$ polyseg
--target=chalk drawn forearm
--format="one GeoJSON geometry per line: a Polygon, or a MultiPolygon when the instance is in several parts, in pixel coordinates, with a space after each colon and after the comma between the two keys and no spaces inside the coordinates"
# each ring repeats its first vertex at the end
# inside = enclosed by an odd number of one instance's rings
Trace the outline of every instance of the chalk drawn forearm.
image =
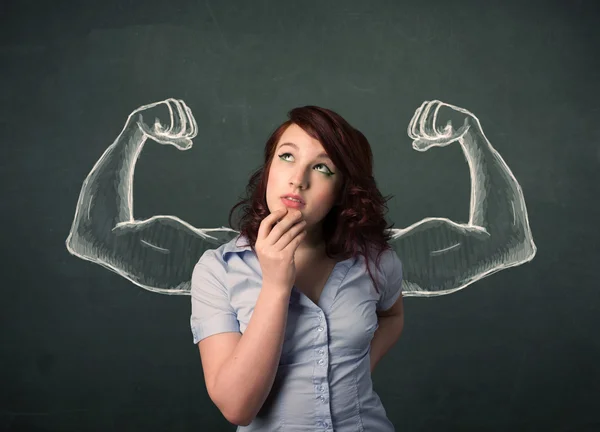
{"type": "MultiPolygon", "coordinates": [[[[156,143],[173,146],[180,150],[190,149],[197,132],[197,125],[191,111],[182,100],[169,99],[138,108],[129,117],[121,133],[96,163],[83,183],[70,232],[66,241],[67,248],[74,255],[104,266],[145,289],[164,294],[189,294],[192,268],[203,253],[231,240],[240,233],[229,228],[199,229],[174,216],[159,215],[140,221],[134,219],[132,190],[135,165],[148,137],[156,143]],[[154,124],[147,123],[154,118],[154,124]]],[[[478,119],[467,110],[437,101],[430,101],[418,108],[407,129],[416,150],[425,151],[432,147],[441,147],[457,142],[463,150],[469,167],[472,185],[469,220],[465,225],[443,218],[427,218],[404,229],[393,229],[391,244],[403,261],[404,296],[434,296],[452,293],[490,274],[532,260],[536,251],[529,226],[524,199],[520,186],[504,161],[485,136],[478,119]],[[448,113],[461,118],[455,125],[443,121],[448,113]]]]}
{"type": "Polygon", "coordinates": [[[464,109],[437,101],[424,102],[416,112],[408,127],[408,134],[413,140],[413,148],[421,152],[435,146],[441,147],[457,142],[463,150],[469,167],[471,182],[471,198],[468,224],[459,224],[444,218],[427,218],[404,229],[392,229],[393,238],[390,243],[403,260],[404,268],[404,296],[432,296],[452,293],[463,288],[477,280],[508,267],[519,265],[532,259],[536,252],[528,220],[524,197],[520,186],[504,161],[485,136],[479,121],[473,114],[464,109]],[[456,128],[449,122],[444,125],[443,118],[449,114],[463,118],[456,128]]]}
{"type": "Polygon", "coordinates": [[[139,155],[148,137],[159,144],[172,145],[181,151],[189,149],[197,132],[197,126],[190,109],[181,101],[170,99],[165,101],[139,107],[130,115],[121,133],[94,166],[85,180],[79,197],[71,230],[66,241],[67,248],[72,254],[104,266],[148,290],[166,294],[189,294],[192,269],[198,258],[205,250],[217,247],[235,237],[237,232],[228,228],[206,229],[197,229],[174,216],[155,216],[147,220],[134,221],[132,188],[135,165],[139,155]],[[157,118],[151,126],[145,121],[157,118]]]}

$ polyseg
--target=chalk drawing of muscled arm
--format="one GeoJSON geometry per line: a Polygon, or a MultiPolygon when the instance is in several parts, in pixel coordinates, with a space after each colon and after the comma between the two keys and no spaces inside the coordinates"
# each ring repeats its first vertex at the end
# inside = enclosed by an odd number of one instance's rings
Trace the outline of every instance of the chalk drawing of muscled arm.
{"type": "Polygon", "coordinates": [[[159,144],[171,145],[180,150],[186,150],[192,147],[192,139],[197,135],[197,125],[191,111],[182,100],[169,99],[140,107],[130,114],[122,131],[113,143],[102,155],[84,181],[79,197],[71,230],[66,241],[67,249],[76,256],[102,265],[150,291],[166,294],[189,294],[192,270],[198,259],[205,250],[216,248],[235,237],[239,232],[224,227],[213,229],[198,229],[174,216],[154,216],[146,220],[134,220],[132,191],[134,170],[137,159],[148,137],[159,144]],[[147,122],[155,119],[153,125],[147,122]]]}
{"type": "Polygon", "coordinates": [[[469,166],[471,181],[471,190],[469,220],[467,224],[459,224],[445,218],[426,218],[404,229],[391,229],[394,238],[389,242],[403,261],[404,295],[428,297],[447,294],[457,291],[486,276],[506,268],[519,265],[531,260],[535,256],[536,250],[529,224],[525,203],[521,187],[504,161],[485,136],[479,121],[472,113],[464,109],[434,100],[422,104],[416,111],[408,127],[408,134],[413,141],[413,148],[418,151],[425,151],[435,146],[442,147],[456,142],[461,146],[469,166]],[[456,129],[451,121],[444,121],[451,117],[459,118],[456,129]]]}
{"type": "MultiPolygon", "coordinates": [[[[190,109],[181,100],[169,99],[137,108],[128,118],[123,130],[94,166],[84,182],[79,197],[71,230],[66,242],[68,250],[76,256],[103,265],[145,289],[163,294],[189,294],[191,273],[198,258],[208,249],[213,249],[234,238],[239,232],[228,228],[198,229],[174,216],[155,216],[145,220],[134,220],[132,191],[135,163],[148,137],[157,143],[173,145],[180,150],[188,150],[197,132],[197,125],[190,109]],[[145,120],[157,118],[152,126],[145,120]]],[[[490,274],[531,260],[536,252],[529,225],[524,199],[520,186],[506,164],[484,135],[478,119],[467,110],[438,101],[424,102],[416,111],[409,125],[408,133],[416,150],[425,151],[434,146],[442,147],[455,142],[460,144],[469,166],[472,184],[469,223],[459,224],[445,218],[426,218],[404,229],[391,229],[391,244],[403,261],[405,296],[434,296],[452,293],[490,274]],[[456,129],[450,121],[443,127],[443,117],[450,112],[462,116],[456,129]]]]}

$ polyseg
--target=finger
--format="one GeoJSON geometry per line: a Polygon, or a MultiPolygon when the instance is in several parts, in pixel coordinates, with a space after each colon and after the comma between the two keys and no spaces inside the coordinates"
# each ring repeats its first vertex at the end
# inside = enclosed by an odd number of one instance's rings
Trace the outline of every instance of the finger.
{"type": "Polygon", "coordinates": [[[291,243],[294,251],[297,249],[302,240],[306,237],[307,233],[307,231],[306,230],[302,230],[298,235],[291,243]]]}
{"type": "Polygon", "coordinates": [[[257,238],[265,239],[271,230],[272,225],[277,224],[277,219],[283,217],[287,211],[287,206],[286,208],[282,208],[275,211],[271,213],[262,220],[259,226],[259,229],[257,234],[257,238]]]}
{"type": "Polygon", "coordinates": [[[453,132],[452,124],[449,120],[442,128],[443,121],[439,118],[443,118],[446,116],[442,115],[440,117],[440,112],[441,108],[449,106],[441,101],[437,101],[437,104],[434,110],[432,120],[432,128],[434,132],[437,139],[445,139],[450,137],[453,132]]]}
{"type": "Polygon", "coordinates": [[[436,100],[429,102],[424,109],[422,113],[421,117],[419,121],[419,127],[421,136],[427,138],[432,139],[436,138],[434,127],[433,119],[434,117],[431,113],[432,108],[436,108],[434,107],[440,102],[436,100]]]}
{"type": "Polygon", "coordinates": [[[169,120],[170,120],[168,128],[165,130],[165,134],[168,135],[172,135],[174,129],[177,122],[172,102],[172,98],[170,98],[165,101],[167,107],[169,111],[169,120]]]}
{"type": "MultiPolygon", "coordinates": [[[[161,112],[159,113],[155,112],[154,122],[153,126],[155,134],[159,136],[163,136],[168,135],[168,131],[170,127],[171,120],[165,121],[164,122],[158,117],[161,117],[163,113],[161,112]]],[[[169,114],[167,115],[171,116],[171,109],[166,101],[163,101],[160,106],[160,111],[163,111],[163,107],[165,107],[169,114]]]]}
{"type": "Polygon", "coordinates": [[[442,106],[442,103],[438,103],[435,108],[433,112],[432,119],[432,126],[433,130],[437,137],[443,134],[443,132],[438,126],[438,115],[439,111],[442,106]]]}
{"type": "MultiPolygon", "coordinates": [[[[276,224],[267,236],[266,240],[267,244],[276,245],[277,243],[289,230],[303,219],[301,212],[298,211],[296,212],[289,211],[288,213],[280,222],[276,224]]],[[[277,249],[279,250],[283,249],[278,247],[277,249]]],[[[287,245],[287,242],[283,243],[287,245]]]]}
{"type": "Polygon", "coordinates": [[[443,128],[442,127],[441,122],[438,118],[438,113],[441,108],[446,105],[440,103],[438,107],[436,108],[435,113],[435,127],[438,137],[446,139],[451,137],[454,129],[452,126],[452,121],[448,120],[443,128]]]}
{"type": "Polygon", "coordinates": [[[434,145],[434,143],[432,140],[424,139],[417,139],[413,141],[412,145],[413,149],[422,152],[426,151],[434,145]]]}
{"type": "Polygon", "coordinates": [[[304,215],[298,210],[290,208],[285,207],[285,212],[283,216],[279,219],[278,218],[277,223],[279,223],[286,219],[293,220],[304,215]]]}
{"type": "Polygon", "coordinates": [[[192,147],[193,143],[191,139],[184,137],[173,137],[168,139],[167,143],[170,144],[174,145],[178,150],[184,151],[189,149],[192,147]]]}
{"type": "Polygon", "coordinates": [[[170,99],[171,102],[176,109],[175,118],[174,128],[170,133],[176,136],[180,137],[184,135],[187,127],[187,121],[185,112],[181,105],[179,101],[175,99],[170,99]]]}
{"type": "Polygon", "coordinates": [[[408,127],[408,131],[407,131],[410,138],[414,139],[418,139],[417,121],[423,108],[423,107],[426,103],[427,102],[423,102],[420,107],[416,110],[410,122],[408,127]]]}
{"type": "Polygon", "coordinates": [[[132,114],[137,112],[141,112],[157,106],[163,103],[163,101],[159,101],[157,102],[152,103],[144,105],[143,105],[137,108],[132,114]]]}
{"type": "Polygon", "coordinates": [[[174,121],[174,113],[169,99],[165,101],[165,104],[169,111],[169,126],[167,129],[161,128],[161,133],[164,135],[170,134],[173,127],[174,121]]]}
{"type": "MultiPolygon", "coordinates": [[[[306,231],[306,221],[299,221],[282,235],[279,239],[273,246],[276,250],[283,251],[296,241],[301,234],[306,231]]],[[[297,246],[297,243],[293,248],[294,250],[297,246]]]]}
{"type": "Polygon", "coordinates": [[[180,102],[184,109],[187,116],[187,120],[189,125],[189,130],[186,136],[189,138],[192,138],[196,137],[198,129],[197,124],[193,115],[190,108],[182,101],[180,101],[180,102]]]}
{"type": "Polygon", "coordinates": [[[163,117],[164,105],[168,111],[170,109],[167,103],[163,101],[154,112],[156,113],[155,115],[153,127],[156,135],[160,135],[164,136],[168,134],[168,130],[170,127],[170,122],[164,122],[159,118],[163,117]]]}
{"type": "Polygon", "coordinates": [[[188,118],[185,110],[180,100],[176,100],[174,101],[175,103],[177,108],[177,112],[179,116],[180,122],[178,134],[180,136],[186,136],[188,129],[188,118]]]}

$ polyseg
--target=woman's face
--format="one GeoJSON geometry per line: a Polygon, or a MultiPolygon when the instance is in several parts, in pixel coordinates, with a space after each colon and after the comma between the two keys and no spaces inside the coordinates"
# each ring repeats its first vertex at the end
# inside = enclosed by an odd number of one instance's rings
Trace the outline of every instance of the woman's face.
{"type": "Polygon", "coordinates": [[[307,243],[315,243],[321,240],[320,224],[336,202],[338,192],[342,181],[341,176],[336,167],[329,158],[320,142],[309,135],[300,127],[292,123],[284,132],[277,143],[268,176],[266,198],[270,213],[286,206],[286,201],[282,201],[282,197],[287,194],[299,195],[305,203],[300,209],[307,224],[307,243]]]}

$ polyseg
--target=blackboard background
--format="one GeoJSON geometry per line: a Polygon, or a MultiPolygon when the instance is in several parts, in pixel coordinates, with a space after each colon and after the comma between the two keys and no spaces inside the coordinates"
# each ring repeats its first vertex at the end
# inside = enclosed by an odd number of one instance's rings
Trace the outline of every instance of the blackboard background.
{"type": "Polygon", "coordinates": [[[137,164],[134,189],[135,217],[142,220],[156,214],[173,214],[200,228],[225,226],[229,210],[245,187],[250,172],[259,166],[265,138],[293,106],[316,104],[336,110],[369,137],[375,157],[375,177],[384,195],[393,194],[387,217],[398,229],[429,216],[444,216],[461,223],[467,220],[470,182],[462,151],[456,146],[419,153],[412,150],[405,129],[415,109],[425,100],[437,99],[471,110],[522,186],[538,253],[532,262],[494,274],[450,296],[406,299],[405,334],[374,371],[374,385],[398,431],[511,430],[587,431],[600,429],[600,341],[599,249],[600,129],[598,125],[599,9],[595,1],[498,2],[452,2],[427,0],[409,3],[392,1],[66,2],[4,1],[0,7],[0,118],[1,144],[2,289],[0,321],[0,429],[41,431],[134,430],[233,430],[207,396],[200,361],[189,330],[189,297],[150,293],[102,267],[70,255],[64,246],[83,179],[120,131],[129,113],[140,105],[172,97],[184,99],[198,120],[199,134],[188,152],[148,143],[137,164]]]}

